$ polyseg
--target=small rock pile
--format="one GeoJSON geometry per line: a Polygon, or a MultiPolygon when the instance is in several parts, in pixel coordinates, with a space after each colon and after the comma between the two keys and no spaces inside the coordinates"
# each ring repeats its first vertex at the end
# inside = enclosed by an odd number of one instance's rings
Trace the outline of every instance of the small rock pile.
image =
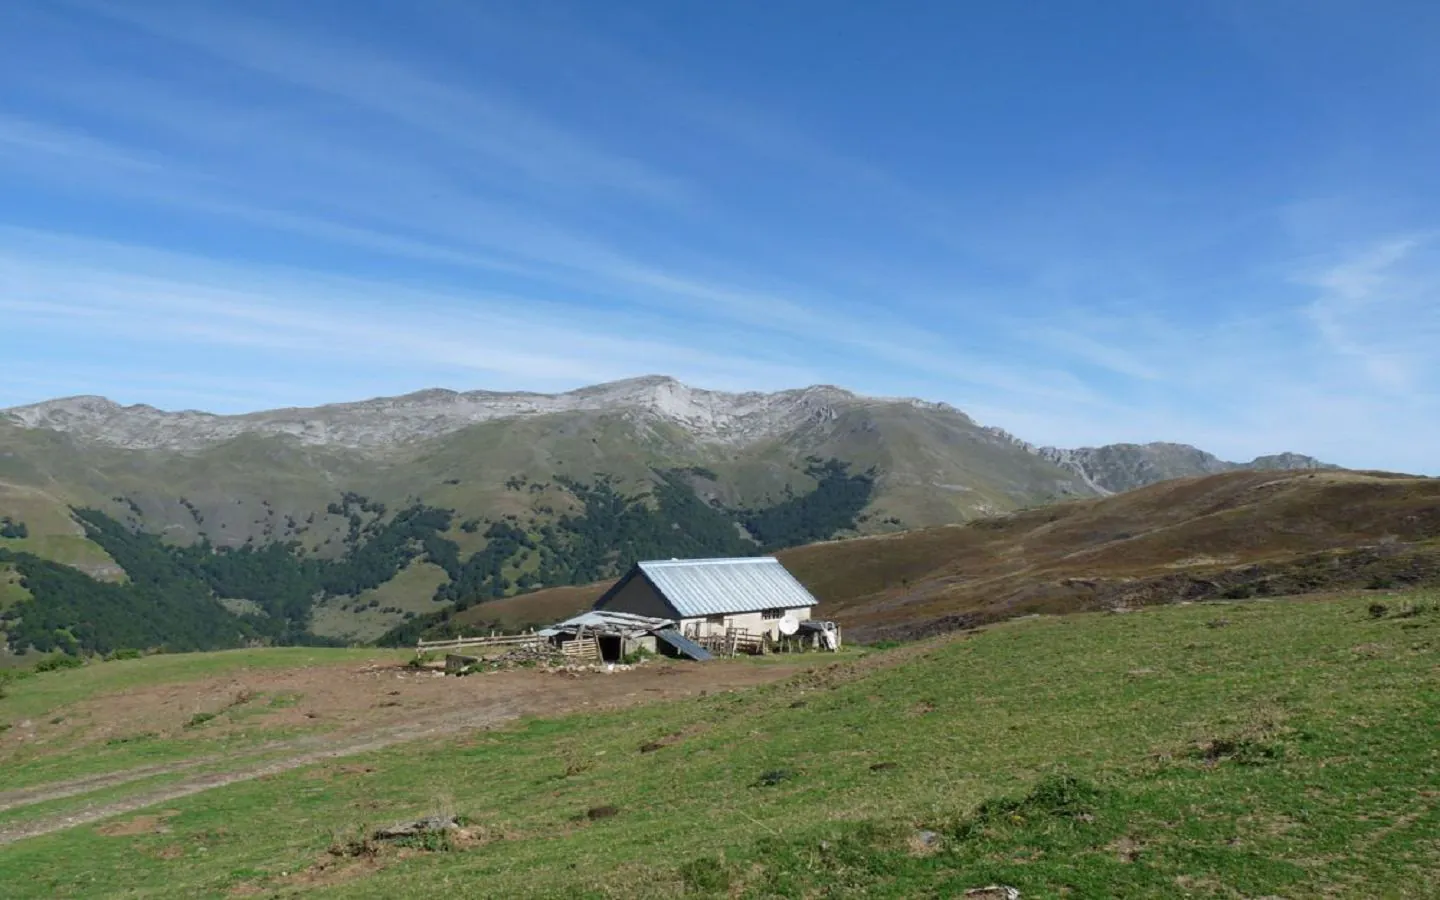
{"type": "Polygon", "coordinates": [[[564,673],[575,673],[628,671],[635,666],[621,663],[601,663],[577,660],[546,644],[518,646],[496,656],[476,659],[459,669],[453,674],[462,675],[493,672],[521,668],[534,668],[549,672],[564,673]]]}

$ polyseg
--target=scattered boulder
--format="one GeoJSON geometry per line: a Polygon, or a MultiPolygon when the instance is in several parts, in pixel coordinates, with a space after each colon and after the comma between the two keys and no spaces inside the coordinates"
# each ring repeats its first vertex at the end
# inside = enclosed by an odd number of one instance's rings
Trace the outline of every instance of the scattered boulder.
{"type": "Polygon", "coordinates": [[[375,840],[395,840],[458,829],[460,824],[456,816],[437,816],[426,816],[412,822],[396,824],[387,828],[378,829],[374,834],[375,840]]]}
{"type": "Polygon", "coordinates": [[[908,843],[913,854],[918,855],[928,855],[938,851],[942,842],[942,837],[939,833],[932,830],[921,829],[914,832],[908,843]]]}

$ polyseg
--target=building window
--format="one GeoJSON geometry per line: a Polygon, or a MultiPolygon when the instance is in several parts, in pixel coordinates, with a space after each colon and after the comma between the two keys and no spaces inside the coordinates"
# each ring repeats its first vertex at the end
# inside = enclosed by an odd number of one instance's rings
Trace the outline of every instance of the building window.
{"type": "Polygon", "coordinates": [[[721,615],[709,615],[706,620],[709,624],[721,625],[725,624],[725,617],[722,613],[721,615]]]}
{"type": "Polygon", "coordinates": [[[786,610],[778,608],[773,608],[771,609],[766,609],[762,611],[762,620],[776,620],[782,618],[785,614],[786,610]]]}

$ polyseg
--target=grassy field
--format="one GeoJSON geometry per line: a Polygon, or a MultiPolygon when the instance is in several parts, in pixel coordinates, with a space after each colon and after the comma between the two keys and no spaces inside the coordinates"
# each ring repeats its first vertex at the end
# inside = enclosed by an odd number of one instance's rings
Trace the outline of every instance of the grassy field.
{"type": "MultiPolygon", "coordinates": [[[[1371,595],[1184,605],[1128,613],[1023,619],[975,633],[858,655],[766,687],[611,713],[528,720],[510,729],[411,745],[223,788],[97,826],[85,826],[0,847],[0,873],[8,896],[265,896],[424,897],[448,890],[493,897],[834,896],[949,897],[990,884],[1014,885],[1026,897],[1272,896],[1425,897],[1440,880],[1440,596],[1371,595]],[[369,838],[374,827],[435,813],[462,814],[464,830],[399,846],[369,838]]],[[[89,669],[54,675],[55,699],[94,690],[89,669]]]]}

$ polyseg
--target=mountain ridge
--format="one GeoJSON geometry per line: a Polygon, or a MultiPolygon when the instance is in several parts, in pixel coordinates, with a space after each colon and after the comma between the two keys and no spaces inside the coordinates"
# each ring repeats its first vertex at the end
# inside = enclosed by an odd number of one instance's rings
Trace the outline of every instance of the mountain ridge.
{"type": "Polygon", "coordinates": [[[21,427],[54,430],[124,449],[191,451],[213,446],[247,433],[286,435],[306,444],[379,452],[417,440],[442,436],[479,423],[565,412],[643,411],[684,427],[699,440],[740,445],[757,442],[831,414],[834,405],[901,404],[921,409],[944,410],[974,422],[954,407],[913,398],[868,397],[831,385],[816,385],[773,392],[724,392],[692,387],[667,376],[645,376],[583,387],[562,393],[467,391],[431,388],[400,395],[304,407],[289,407],[230,415],[194,410],[166,411],[145,404],[123,405],[96,394],[66,397],[0,410],[0,416],[21,427]]]}
{"type": "Polygon", "coordinates": [[[304,407],[287,407],[236,414],[220,414],[190,409],[169,412],[146,404],[123,405],[100,395],[79,395],[0,409],[0,419],[20,427],[60,432],[91,442],[124,449],[191,452],[210,448],[248,434],[273,435],[317,447],[329,447],[381,455],[419,442],[450,435],[477,424],[571,412],[617,412],[649,417],[678,426],[702,443],[747,447],[811,425],[835,421],[840,408],[898,406],[948,415],[999,442],[1009,443],[1073,476],[1097,495],[1113,494],[1171,478],[1249,469],[1328,469],[1337,467],[1306,455],[1288,451],[1259,456],[1247,463],[1227,461],[1191,445],[1168,442],[1122,443],[1076,448],[1037,446],[995,426],[983,426],[952,405],[910,397],[867,396],[825,383],[771,392],[728,392],[694,387],[665,375],[646,375],[553,393],[429,388],[404,394],[304,407]]]}

